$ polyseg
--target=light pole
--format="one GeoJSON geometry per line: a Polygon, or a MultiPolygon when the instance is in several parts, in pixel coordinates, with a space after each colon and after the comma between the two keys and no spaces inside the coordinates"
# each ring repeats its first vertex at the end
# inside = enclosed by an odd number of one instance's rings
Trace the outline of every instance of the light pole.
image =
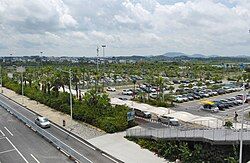
{"type": "Polygon", "coordinates": [[[2,76],[2,66],[1,64],[0,69],[1,79],[0,80],[1,88],[1,92],[0,93],[4,93],[3,92],[2,86],[3,88],[2,83],[3,83],[2,76]]]}
{"type": "Polygon", "coordinates": [[[41,57],[40,55],[41,59],[41,65],[42,67],[42,63],[43,51],[40,51],[41,57]]]}
{"type": "Polygon", "coordinates": [[[70,99],[70,109],[71,123],[73,119],[73,109],[72,104],[73,106],[72,101],[72,90],[71,92],[72,86],[72,72],[70,68],[69,71],[67,71],[60,69],[56,69],[58,70],[69,74],[69,85],[70,99]]]}
{"type": "Polygon", "coordinates": [[[242,159],[243,147],[243,132],[244,118],[244,109],[245,111],[244,107],[245,109],[244,105],[246,101],[246,91],[243,78],[242,76],[243,86],[244,92],[242,102],[243,102],[242,117],[241,124],[240,139],[240,148],[239,159],[239,163],[242,163],[242,159]]]}
{"type": "Polygon", "coordinates": [[[103,79],[102,85],[103,89],[102,87],[103,90],[102,90],[104,93],[104,86],[105,72],[105,67],[106,69],[105,61],[104,56],[105,58],[105,50],[104,50],[106,46],[107,45],[102,45],[102,49],[103,59],[103,77],[102,81],[103,79]]]}
{"type": "Polygon", "coordinates": [[[99,47],[98,45],[96,51],[97,49],[97,57],[96,61],[97,67],[97,72],[99,68],[99,67],[98,63],[99,65],[99,47]]]}
{"type": "Polygon", "coordinates": [[[24,67],[20,66],[22,67],[17,67],[17,72],[21,73],[21,86],[22,100],[22,105],[24,101],[23,100],[24,91],[23,84],[23,74],[25,71],[25,67],[24,67]]]}

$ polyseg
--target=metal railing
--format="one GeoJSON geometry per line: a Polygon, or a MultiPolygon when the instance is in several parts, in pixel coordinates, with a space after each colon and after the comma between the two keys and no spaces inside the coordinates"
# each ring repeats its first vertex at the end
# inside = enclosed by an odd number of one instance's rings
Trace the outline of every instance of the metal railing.
{"type": "MultiPolygon", "coordinates": [[[[135,129],[130,129],[126,130],[126,136],[131,137],[140,137],[158,139],[182,140],[205,141],[213,141],[214,143],[218,142],[239,142],[240,138],[240,130],[224,129],[186,129],[184,130],[176,128],[166,128],[160,129],[142,128],[139,128],[135,129]]],[[[243,130],[243,140],[249,142],[250,144],[250,131],[248,130],[243,130]]]]}
{"type": "Polygon", "coordinates": [[[27,118],[17,111],[13,109],[7,104],[1,101],[0,102],[0,106],[9,112],[20,120],[28,126],[33,130],[35,131],[45,138],[59,149],[68,155],[72,158],[76,160],[75,161],[87,163],[92,163],[92,161],[91,161],[87,158],[60,140],[45,130],[38,126],[32,121],[27,118]]]}

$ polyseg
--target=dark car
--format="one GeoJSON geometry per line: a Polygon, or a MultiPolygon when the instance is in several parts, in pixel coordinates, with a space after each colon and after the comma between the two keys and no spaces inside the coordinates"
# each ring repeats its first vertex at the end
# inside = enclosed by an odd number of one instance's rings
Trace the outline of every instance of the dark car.
{"type": "Polygon", "coordinates": [[[229,98],[226,100],[233,102],[235,106],[236,105],[240,105],[240,101],[239,103],[235,98],[229,98]]]}
{"type": "Polygon", "coordinates": [[[233,107],[234,105],[235,104],[231,101],[225,100],[227,99],[223,99],[219,101],[226,103],[227,104],[228,104],[229,107],[233,107]]]}
{"type": "Polygon", "coordinates": [[[219,101],[213,101],[214,103],[219,109],[220,110],[224,111],[226,107],[226,106],[223,102],[219,101]]]}
{"type": "Polygon", "coordinates": [[[219,95],[224,94],[225,94],[225,90],[223,89],[219,89],[216,91],[219,95]]]}
{"type": "Polygon", "coordinates": [[[192,94],[189,94],[185,96],[190,100],[194,100],[194,98],[192,94]]]}
{"type": "Polygon", "coordinates": [[[200,99],[201,97],[199,95],[193,94],[194,99],[200,99]]]}

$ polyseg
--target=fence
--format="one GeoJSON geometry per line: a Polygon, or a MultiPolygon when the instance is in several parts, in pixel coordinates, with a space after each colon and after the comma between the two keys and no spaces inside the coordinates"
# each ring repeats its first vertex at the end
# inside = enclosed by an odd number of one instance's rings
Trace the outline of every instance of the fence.
{"type": "Polygon", "coordinates": [[[78,152],[73,149],[66,144],[61,141],[48,132],[38,126],[33,122],[21,114],[17,111],[13,109],[9,106],[3,102],[1,100],[0,102],[0,106],[2,107],[12,114],[20,120],[27,125],[32,129],[37,132],[45,138],[59,149],[63,151],[63,152],[67,154],[71,157],[75,159],[77,161],[87,163],[92,163],[92,161],[91,161],[78,152]]]}
{"type": "MultiPolygon", "coordinates": [[[[158,139],[180,140],[201,141],[213,142],[214,144],[219,143],[227,144],[228,143],[238,143],[240,139],[240,130],[222,129],[198,129],[182,130],[177,128],[173,128],[153,129],[142,128],[138,128],[136,129],[128,129],[126,132],[126,136],[131,137],[140,137],[158,139]]],[[[243,130],[243,139],[244,143],[249,143],[250,145],[250,131],[248,130],[243,130]]]]}

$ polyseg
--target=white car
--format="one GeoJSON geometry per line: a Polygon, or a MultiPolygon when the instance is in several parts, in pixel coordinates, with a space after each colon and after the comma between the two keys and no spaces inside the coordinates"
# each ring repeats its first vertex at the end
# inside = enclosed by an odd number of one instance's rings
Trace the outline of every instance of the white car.
{"type": "Polygon", "coordinates": [[[177,95],[179,96],[176,96],[174,101],[179,103],[184,102],[184,100],[181,95],[177,95]]]}
{"type": "Polygon", "coordinates": [[[124,95],[133,95],[133,92],[130,90],[123,90],[122,93],[124,95]]]}
{"type": "Polygon", "coordinates": [[[107,87],[107,91],[115,92],[117,90],[113,87],[107,87]]]}
{"type": "Polygon", "coordinates": [[[43,117],[39,117],[41,116],[37,117],[35,120],[35,123],[39,126],[43,128],[48,128],[52,125],[51,124],[48,119],[49,118],[43,117]]]}
{"type": "Polygon", "coordinates": [[[155,99],[156,97],[157,99],[158,94],[156,93],[150,93],[150,97],[155,99]]]}

